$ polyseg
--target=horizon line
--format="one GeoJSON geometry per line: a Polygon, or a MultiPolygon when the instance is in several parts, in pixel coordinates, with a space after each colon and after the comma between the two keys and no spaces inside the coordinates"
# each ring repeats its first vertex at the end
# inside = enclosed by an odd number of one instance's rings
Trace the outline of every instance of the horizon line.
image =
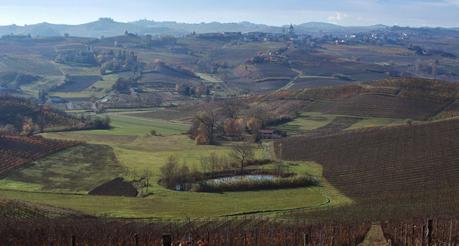
{"type": "Polygon", "coordinates": [[[307,24],[315,23],[320,24],[327,24],[342,27],[367,27],[376,26],[395,27],[420,28],[439,28],[450,29],[459,28],[459,26],[455,26],[421,25],[418,26],[412,25],[392,24],[394,25],[378,23],[380,24],[358,25],[342,25],[342,24],[324,21],[309,21],[295,24],[293,23],[278,25],[272,25],[264,23],[259,23],[248,21],[240,20],[242,21],[222,22],[217,21],[189,22],[183,22],[171,20],[157,20],[145,18],[138,19],[132,20],[118,21],[111,17],[99,17],[98,19],[91,21],[76,23],[56,23],[45,21],[35,23],[27,24],[18,24],[14,23],[8,24],[0,24],[1,27],[14,26],[20,27],[24,27],[43,24],[75,26],[88,24],[103,20],[110,20],[117,23],[122,23],[126,24],[133,23],[141,21],[147,21],[161,23],[167,23],[186,24],[191,25],[210,24],[214,23],[223,24],[240,24],[247,23],[257,25],[263,25],[269,27],[279,27],[279,28],[291,25],[296,26],[307,24]]]}

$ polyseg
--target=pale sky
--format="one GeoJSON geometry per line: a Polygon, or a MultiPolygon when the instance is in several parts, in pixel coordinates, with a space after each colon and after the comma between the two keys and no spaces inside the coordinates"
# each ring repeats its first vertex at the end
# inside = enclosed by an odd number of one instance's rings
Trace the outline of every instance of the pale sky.
{"type": "Polygon", "coordinates": [[[0,0],[0,25],[16,24],[20,25],[47,22],[58,24],[79,24],[96,20],[100,17],[110,17],[118,21],[132,21],[142,19],[161,21],[172,21],[194,23],[218,21],[223,22],[235,22],[248,21],[256,23],[273,25],[296,24],[314,21],[327,22],[344,25],[369,25],[378,24],[412,26],[436,26],[459,27],[459,0],[77,0],[73,1],[65,0],[0,0]]]}

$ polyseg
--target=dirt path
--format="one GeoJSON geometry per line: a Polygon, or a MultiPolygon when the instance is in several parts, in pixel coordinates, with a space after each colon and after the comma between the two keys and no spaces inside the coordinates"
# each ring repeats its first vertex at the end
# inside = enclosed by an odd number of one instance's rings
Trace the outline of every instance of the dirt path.
{"type": "Polygon", "coordinates": [[[365,238],[365,239],[359,246],[389,246],[392,244],[385,239],[384,234],[382,228],[379,224],[374,224],[370,229],[365,238]]]}

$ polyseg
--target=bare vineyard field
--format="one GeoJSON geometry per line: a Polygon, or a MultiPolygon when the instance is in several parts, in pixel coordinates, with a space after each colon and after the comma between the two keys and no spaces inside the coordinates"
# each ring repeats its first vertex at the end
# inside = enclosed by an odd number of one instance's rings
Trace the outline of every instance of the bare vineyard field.
{"type": "Polygon", "coordinates": [[[459,176],[459,125],[459,119],[422,124],[359,130],[321,137],[294,137],[276,142],[277,155],[287,160],[301,160],[316,161],[324,166],[324,176],[337,188],[345,194],[356,200],[359,206],[364,206],[374,216],[384,214],[395,217],[409,212],[414,216],[418,213],[425,214],[448,213],[455,213],[459,207],[459,187],[456,182],[459,176]]]}
{"type": "Polygon", "coordinates": [[[241,246],[246,245],[263,246],[318,245],[372,245],[377,241],[386,245],[457,245],[459,241],[459,222],[456,217],[437,217],[433,218],[423,218],[385,221],[380,224],[367,222],[309,224],[302,222],[286,222],[270,219],[250,219],[175,221],[119,221],[89,218],[71,219],[31,219],[26,222],[21,220],[6,220],[0,221],[0,237],[5,245],[27,245],[33,242],[36,245],[130,245],[134,246],[145,245],[170,245],[162,244],[165,238],[170,238],[172,245],[222,245],[241,246]],[[380,235],[369,237],[371,227],[382,228],[380,235]]]}
{"type": "Polygon", "coordinates": [[[79,144],[78,142],[70,141],[64,141],[50,140],[39,137],[4,136],[0,136],[0,176],[5,174],[7,172],[17,168],[23,165],[39,159],[56,152],[79,144]]]}
{"type": "Polygon", "coordinates": [[[388,221],[381,224],[386,238],[391,240],[394,245],[457,245],[459,242],[459,220],[456,218],[444,218],[427,219],[423,218],[399,221],[388,221]]]}
{"type": "Polygon", "coordinates": [[[284,223],[272,220],[232,220],[212,221],[150,222],[132,222],[109,221],[90,219],[81,220],[39,220],[26,222],[10,221],[0,221],[0,236],[7,244],[16,245],[22,245],[32,242],[38,245],[160,245],[163,235],[170,235],[172,239],[172,245],[229,245],[233,246],[252,245],[256,246],[281,245],[287,246],[294,245],[355,245],[362,242],[370,227],[371,223],[347,224],[323,224],[309,225],[302,223],[284,223]]]}
{"type": "Polygon", "coordinates": [[[306,106],[306,111],[321,112],[331,114],[339,114],[361,116],[386,117],[389,118],[408,118],[422,120],[434,114],[442,108],[445,104],[441,103],[403,98],[385,95],[369,95],[360,95],[350,98],[335,100],[320,100],[312,103],[306,106]]]}

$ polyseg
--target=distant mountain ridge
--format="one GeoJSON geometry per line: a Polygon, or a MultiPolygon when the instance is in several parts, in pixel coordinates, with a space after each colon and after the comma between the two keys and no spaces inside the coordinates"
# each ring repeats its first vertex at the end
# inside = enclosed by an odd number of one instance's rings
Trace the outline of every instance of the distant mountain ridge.
{"type": "MultiPolygon", "coordinates": [[[[16,25],[0,26],[0,36],[11,34],[20,35],[45,36],[62,36],[66,34],[73,36],[98,38],[102,36],[108,37],[120,35],[126,31],[142,35],[148,34],[155,35],[170,35],[179,36],[188,34],[193,32],[200,33],[225,32],[259,32],[280,33],[288,29],[289,25],[281,26],[271,26],[263,24],[256,24],[249,22],[227,23],[214,22],[204,23],[182,23],[170,21],[165,21],[159,22],[151,20],[140,20],[132,22],[118,22],[110,18],[100,18],[99,20],[83,24],[74,25],[42,23],[37,24],[20,26],[16,25]]],[[[310,23],[299,24],[294,26],[297,33],[302,34],[327,33],[340,33],[361,32],[391,28],[384,25],[360,26],[342,26],[330,23],[316,22],[308,22],[310,23]]],[[[459,28],[451,28],[450,30],[459,30],[459,28]]]]}
{"type": "MultiPolygon", "coordinates": [[[[39,36],[62,36],[67,33],[72,36],[100,38],[102,36],[117,36],[127,31],[133,33],[141,34],[164,35],[176,35],[174,36],[185,35],[193,32],[200,33],[223,32],[262,32],[281,33],[289,26],[272,26],[247,22],[231,23],[223,23],[215,22],[194,24],[174,22],[159,22],[148,20],[142,20],[124,23],[115,21],[109,18],[100,18],[99,20],[83,24],[73,25],[43,23],[21,26],[16,25],[0,26],[0,35],[17,34],[39,36]]],[[[298,33],[331,32],[337,32],[349,30],[363,30],[384,28],[386,26],[356,27],[345,27],[327,23],[312,22],[294,26],[298,33]]]]}

